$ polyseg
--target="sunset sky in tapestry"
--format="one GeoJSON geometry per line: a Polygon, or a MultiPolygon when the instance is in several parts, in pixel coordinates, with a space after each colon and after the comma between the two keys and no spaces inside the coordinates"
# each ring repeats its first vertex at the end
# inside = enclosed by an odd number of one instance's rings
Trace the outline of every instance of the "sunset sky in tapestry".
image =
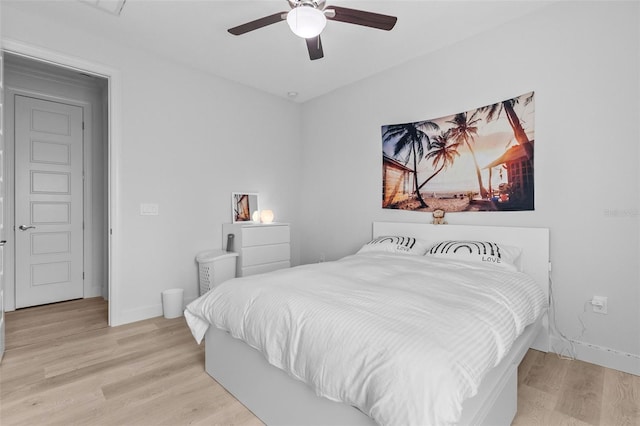
{"type": "Polygon", "coordinates": [[[475,211],[513,211],[534,209],[534,91],[525,94],[476,109],[439,118],[407,123],[382,126],[383,175],[383,208],[422,211],[444,210],[448,212],[475,211]]]}

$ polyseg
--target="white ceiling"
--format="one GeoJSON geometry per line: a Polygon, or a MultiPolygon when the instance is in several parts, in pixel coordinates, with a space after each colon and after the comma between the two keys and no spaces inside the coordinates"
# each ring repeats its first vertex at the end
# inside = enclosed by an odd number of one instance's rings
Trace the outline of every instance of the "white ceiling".
{"type": "Polygon", "coordinates": [[[442,1],[426,0],[400,1],[368,1],[328,0],[327,4],[365,10],[399,17],[396,27],[389,32],[333,21],[329,21],[322,35],[325,58],[314,61],[309,60],[305,42],[290,32],[285,21],[239,36],[229,35],[227,29],[255,19],[289,9],[287,0],[240,0],[230,1],[208,0],[127,0],[119,17],[82,2],[71,0],[45,1],[3,0],[3,6],[14,7],[32,14],[44,16],[126,45],[154,52],[159,55],[284,98],[292,91],[298,94],[293,100],[303,102],[415,58],[465,39],[541,8],[553,1],[501,0],[442,1]]]}

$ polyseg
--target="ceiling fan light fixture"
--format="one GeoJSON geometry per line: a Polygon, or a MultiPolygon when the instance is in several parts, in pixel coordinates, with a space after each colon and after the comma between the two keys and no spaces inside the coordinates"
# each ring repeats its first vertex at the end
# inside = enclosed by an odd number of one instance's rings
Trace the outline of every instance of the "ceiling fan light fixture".
{"type": "Polygon", "coordinates": [[[291,10],[287,15],[287,22],[293,33],[298,36],[306,39],[316,37],[322,32],[326,25],[327,20],[323,12],[323,11],[310,6],[300,6],[291,10]]]}

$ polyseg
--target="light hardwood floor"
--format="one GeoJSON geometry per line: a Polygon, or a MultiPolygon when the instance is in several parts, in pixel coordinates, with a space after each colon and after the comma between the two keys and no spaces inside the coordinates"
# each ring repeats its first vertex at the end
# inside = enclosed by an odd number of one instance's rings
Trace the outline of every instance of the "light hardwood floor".
{"type": "MultiPolygon", "coordinates": [[[[204,372],[204,348],[195,343],[182,317],[170,320],[160,317],[112,328],[107,327],[107,304],[99,298],[67,302],[6,313],[6,337],[7,351],[0,367],[0,425],[182,425],[191,424],[214,425],[261,425],[260,421],[204,372]]],[[[640,378],[583,362],[563,360],[554,355],[530,350],[519,369],[518,413],[513,425],[591,425],[595,426],[640,425],[640,378]]]]}

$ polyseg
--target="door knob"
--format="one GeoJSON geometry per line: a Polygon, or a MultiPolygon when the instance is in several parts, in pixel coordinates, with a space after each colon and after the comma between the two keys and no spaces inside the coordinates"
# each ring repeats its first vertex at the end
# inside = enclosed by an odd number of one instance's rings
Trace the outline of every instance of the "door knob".
{"type": "Polygon", "coordinates": [[[20,225],[18,228],[23,231],[30,229],[34,229],[37,227],[33,226],[30,226],[20,225]]]}

